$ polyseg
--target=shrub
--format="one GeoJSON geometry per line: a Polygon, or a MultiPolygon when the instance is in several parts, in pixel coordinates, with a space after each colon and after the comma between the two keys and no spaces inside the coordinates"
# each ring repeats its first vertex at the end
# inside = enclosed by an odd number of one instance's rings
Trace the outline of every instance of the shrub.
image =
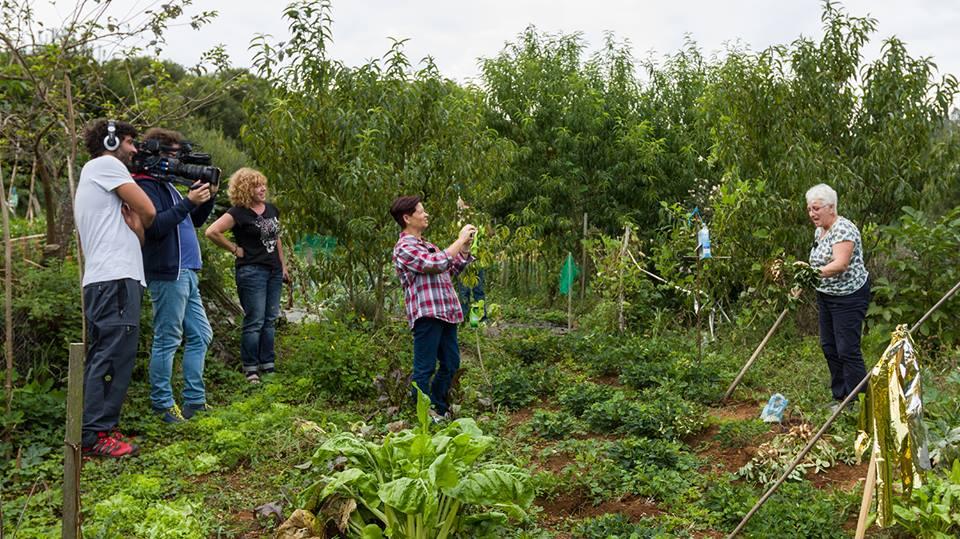
{"type": "Polygon", "coordinates": [[[385,371],[382,360],[384,355],[378,348],[374,335],[360,331],[351,330],[337,320],[321,323],[308,323],[292,326],[287,334],[282,337],[282,355],[278,368],[292,372],[301,372],[310,377],[315,388],[335,401],[345,401],[368,396],[373,392],[373,381],[375,376],[385,371]]]}
{"type": "Polygon", "coordinates": [[[522,330],[500,340],[501,346],[508,354],[517,358],[522,364],[527,365],[548,361],[555,362],[562,358],[565,354],[565,348],[563,338],[557,334],[539,329],[522,330]]]}

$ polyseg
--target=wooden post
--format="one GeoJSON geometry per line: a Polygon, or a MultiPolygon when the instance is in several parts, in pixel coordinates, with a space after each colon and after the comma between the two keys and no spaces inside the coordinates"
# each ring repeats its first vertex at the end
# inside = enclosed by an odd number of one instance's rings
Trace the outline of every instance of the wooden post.
{"type": "Polygon", "coordinates": [[[573,313],[572,312],[572,298],[574,285],[572,281],[573,275],[573,261],[572,252],[568,252],[568,256],[564,265],[567,266],[566,261],[570,262],[569,267],[567,269],[568,275],[565,276],[568,283],[567,303],[568,325],[567,327],[568,331],[572,330],[573,313]]]}
{"type": "Polygon", "coordinates": [[[750,368],[782,322],[790,310],[785,307],[773,325],[768,331],[764,338],[760,343],[729,387],[722,400],[728,399],[732,394],[748,370],[750,368]]]}
{"type": "MultiPolygon", "coordinates": [[[[13,388],[13,372],[14,368],[13,351],[12,293],[12,243],[10,237],[9,210],[6,198],[0,202],[2,206],[2,216],[4,251],[4,286],[5,290],[4,295],[5,300],[4,307],[5,339],[4,349],[6,358],[6,377],[5,381],[6,405],[6,412],[10,412],[12,408],[13,388]]],[[[6,193],[1,169],[0,171],[0,193],[6,193]]],[[[15,181],[17,166],[15,162],[11,176],[11,185],[15,181]]]]}
{"type": "Polygon", "coordinates": [[[702,358],[702,344],[703,339],[702,334],[702,313],[703,305],[700,300],[701,286],[702,261],[698,254],[696,264],[696,279],[694,299],[694,303],[696,310],[696,327],[697,349],[697,365],[700,365],[702,358]]]}
{"type": "Polygon", "coordinates": [[[588,216],[587,212],[584,212],[583,217],[582,251],[581,278],[581,289],[580,300],[582,303],[585,298],[586,275],[587,263],[587,250],[586,241],[588,230],[588,216]]]}
{"type": "Polygon", "coordinates": [[[618,304],[618,328],[621,333],[625,331],[624,301],[624,271],[622,265],[623,259],[627,251],[630,235],[630,226],[626,225],[618,260],[620,277],[619,281],[618,304]]]}
{"type": "Polygon", "coordinates": [[[80,492],[81,448],[83,401],[83,378],[85,349],[83,343],[71,343],[69,350],[68,380],[66,414],[66,430],[64,452],[64,473],[62,538],[67,539],[75,539],[80,537],[80,492]]]}
{"type": "Polygon", "coordinates": [[[868,515],[876,483],[876,469],[877,465],[876,456],[871,447],[871,457],[868,468],[857,526],[855,539],[863,539],[865,535],[868,515]]]}

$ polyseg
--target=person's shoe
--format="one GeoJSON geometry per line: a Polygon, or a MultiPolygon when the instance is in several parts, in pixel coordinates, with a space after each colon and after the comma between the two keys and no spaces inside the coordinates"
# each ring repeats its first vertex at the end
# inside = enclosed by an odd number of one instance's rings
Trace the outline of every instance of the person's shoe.
{"type": "Polygon", "coordinates": [[[178,406],[175,403],[172,407],[161,410],[154,410],[161,418],[164,423],[178,423],[186,421],[186,419],[178,406]]]}
{"type": "MultiPolygon", "coordinates": [[[[837,411],[840,407],[842,403],[842,401],[836,401],[829,405],[828,409],[831,415],[836,413],[837,411]]],[[[850,405],[848,405],[845,410],[846,411],[850,409],[850,405]]]]}
{"type": "Polygon", "coordinates": [[[435,424],[439,424],[450,421],[452,417],[451,413],[449,411],[443,414],[441,414],[435,410],[431,408],[428,413],[431,419],[435,424]]]}
{"type": "Polygon", "coordinates": [[[212,407],[205,403],[195,404],[185,403],[182,409],[182,416],[188,420],[198,413],[206,412],[212,410],[212,407]]]}
{"type": "Polygon", "coordinates": [[[258,374],[254,372],[253,372],[246,374],[246,378],[249,383],[255,385],[260,384],[260,378],[258,374]]]}
{"type": "Polygon", "coordinates": [[[108,436],[115,438],[116,440],[133,444],[135,443],[136,439],[134,436],[130,436],[122,433],[118,427],[115,427],[109,431],[108,436]]]}
{"type": "Polygon", "coordinates": [[[97,442],[92,446],[82,448],[82,453],[84,457],[97,457],[120,458],[139,455],[139,446],[117,439],[104,431],[97,434],[97,442]]]}

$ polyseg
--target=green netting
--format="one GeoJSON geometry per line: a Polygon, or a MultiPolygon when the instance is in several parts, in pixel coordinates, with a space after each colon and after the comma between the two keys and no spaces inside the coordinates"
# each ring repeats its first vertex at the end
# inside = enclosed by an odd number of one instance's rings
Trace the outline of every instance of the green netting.
{"type": "Polygon", "coordinates": [[[337,237],[323,235],[311,234],[306,234],[300,241],[295,244],[294,249],[297,254],[307,256],[321,254],[326,257],[332,256],[337,244],[337,237]]]}

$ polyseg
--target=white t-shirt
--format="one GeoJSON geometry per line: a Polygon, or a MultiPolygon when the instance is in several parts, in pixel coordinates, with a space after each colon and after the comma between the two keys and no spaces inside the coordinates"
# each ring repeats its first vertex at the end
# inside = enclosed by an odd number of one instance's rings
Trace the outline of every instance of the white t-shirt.
{"type": "Polygon", "coordinates": [[[113,156],[107,155],[90,160],[82,167],[74,204],[74,214],[85,261],[82,286],[94,283],[128,278],[137,280],[146,287],[141,249],[138,237],[128,226],[124,220],[121,211],[122,200],[114,189],[126,183],[134,183],[131,174],[120,160],[113,156]]]}

